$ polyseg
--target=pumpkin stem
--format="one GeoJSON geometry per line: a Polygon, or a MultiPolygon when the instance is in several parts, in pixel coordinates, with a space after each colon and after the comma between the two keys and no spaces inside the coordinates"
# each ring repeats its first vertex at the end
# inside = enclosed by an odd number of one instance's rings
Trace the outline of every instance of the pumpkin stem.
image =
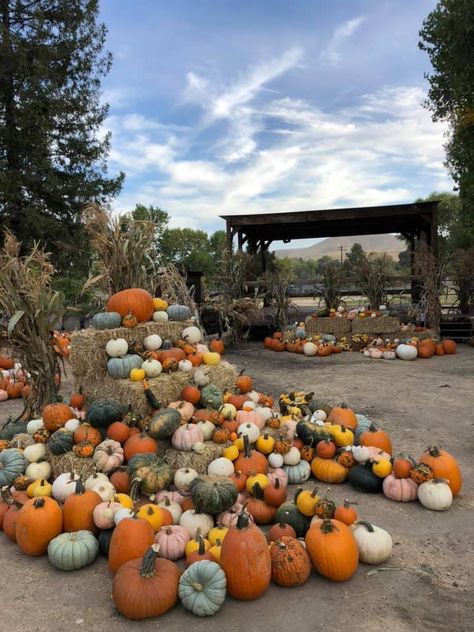
{"type": "Polygon", "coordinates": [[[205,554],[205,544],[204,539],[202,535],[199,535],[198,553],[201,557],[202,556],[205,554]]]}
{"type": "Polygon", "coordinates": [[[252,487],[253,495],[254,493],[255,498],[259,500],[263,500],[263,490],[261,486],[257,481],[252,487]]]}
{"type": "Polygon", "coordinates": [[[140,569],[140,575],[145,578],[149,578],[154,576],[155,572],[155,562],[160,548],[158,544],[153,544],[148,550],[143,557],[140,569]]]}
{"type": "Polygon", "coordinates": [[[370,431],[368,432],[377,432],[378,428],[375,426],[374,422],[372,422],[368,430],[370,431]]]}
{"type": "Polygon", "coordinates": [[[44,507],[45,503],[46,502],[44,497],[37,497],[33,503],[33,506],[37,509],[44,507]]]}
{"type": "Polygon", "coordinates": [[[79,478],[74,482],[76,482],[76,486],[75,491],[76,494],[80,495],[84,494],[86,490],[83,483],[81,478],[79,478]]]}
{"type": "Polygon", "coordinates": [[[246,434],[243,435],[244,449],[244,457],[246,458],[250,458],[251,455],[250,444],[249,436],[246,434]]]}
{"type": "Polygon", "coordinates": [[[168,536],[172,535],[173,532],[170,526],[166,526],[164,529],[167,536],[168,534],[168,536]]]}
{"type": "Polygon", "coordinates": [[[370,533],[372,533],[374,532],[374,528],[372,524],[366,521],[362,520],[358,520],[355,524],[364,526],[370,533]]]}
{"type": "Polygon", "coordinates": [[[339,531],[338,527],[335,525],[331,519],[324,519],[321,525],[320,529],[322,533],[330,533],[334,531],[339,531]]]}
{"type": "Polygon", "coordinates": [[[249,525],[249,514],[243,509],[239,514],[238,516],[236,525],[237,529],[242,530],[246,529],[249,525]]]}
{"type": "Polygon", "coordinates": [[[202,592],[204,590],[204,586],[200,583],[198,582],[194,582],[192,585],[194,589],[198,592],[202,592]]]}
{"type": "Polygon", "coordinates": [[[433,457],[439,457],[440,455],[440,451],[438,447],[434,446],[429,446],[426,451],[433,457]]]}
{"type": "Polygon", "coordinates": [[[274,482],[273,486],[275,487],[273,488],[278,490],[280,487],[280,479],[277,477],[274,482]]]}
{"type": "Polygon", "coordinates": [[[351,508],[350,507],[350,505],[356,505],[360,504],[356,501],[349,501],[349,499],[345,497],[343,505],[345,509],[351,508]]]}
{"type": "Polygon", "coordinates": [[[314,499],[317,495],[317,493],[319,488],[317,487],[315,487],[312,492],[311,495],[314,499]]]}
{"type": "Polygon", "coordinates": [[[131,482],[130,487],[129,494],[134,504],[137,502],[139,493],[140,486],[142,482],[142,480],[138,478],[134,478],[131,482]]]}

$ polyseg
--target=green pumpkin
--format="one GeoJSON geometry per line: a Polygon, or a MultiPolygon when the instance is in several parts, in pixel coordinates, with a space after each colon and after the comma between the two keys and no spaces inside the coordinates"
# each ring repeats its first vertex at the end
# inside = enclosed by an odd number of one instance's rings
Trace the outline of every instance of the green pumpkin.
{"type": "Polygon", "coordinates": [[[53,455],[57,455],[64,454],[72,450],[74,443],[74,433],[71,432],[64,429],[59,429],[51,435],[48,441],[48,449],[53,455]]]}
{"type": "Polygon", "coordinates": [[[175,321],[181,322],[187,320],[191,317],[191,313],[190,308],[184,305],[171,305],[166,309],[167,313],[170,320],[175,321]]]}
{"type": "Polygon", "coordinates": [[[131,369],[140,368],[143,362],[143,360],[141,356],[134,354],[128,354],[122,357],[110,358],[107,363],[107,370],[109,375],[115,379],[128,379],[131,369]]]}
{"type": "Polygon", "coordinates": [[[130,476],[130,480],[137,479],[141,480],[140,489],[144,494],[153,494],[167,487],[173,482],[174,474],[173,468],[155,454],[150,453],[136,455],[130,459],[127,465],[127,472],[130,476]]]}
{"type": "Polygon", "coordinates": [[[283,465],[283,469],[287,476],[289,484],[300,484],[307,481],[310,477],[311,473],[311,468],[310,464],[306,461],[302,459],[298,464],[292,465],[283,465]]]}
{"type": "Polygon", "coordinates": [[[97,556],[99,548],[99,544],[93,533],[86,530],[79,530],[81,531],[63,533],[51,540],[48,546],[48,560],[54,567],[62,571],[71,571],[80,569],[92,563],[97,556]]]}
{"type": "Polygon", "coordinates": [[[111,539],[114,529],[105,529],[99,532],[98,538],[99,552],[108,559],[109,550],[111,539]]]}
{"type": "Polygon", "coordinates": [[[226,477],[200,475],[191,481],[190,488],[191,497],[197,512],[211,514],[219,514],[229,509],[236,503],[238,495],[237,487],[226,477]]]}
{"type": "Polygon", "coordinates": [[[369,460],[366,464],[360,464],[353,467],[349,470],[348,481],[357,489],[369,493],[380,493],[383,489],[383,479],[375,475],[372,471],[372,464],[369,460]]]}
{"type": "Polygon", "coordinates": [[[99,428],[105,428],[115,421],[120,421],[125,413],[125,409],[123,405],[114,399],[106,398],[102,399],[96,399],[88,408],[86,418],[87,422],[94,427],[99,428]]]}
{"type": "Polygon", "coordinates": [[[356,414],[357,421],[358,423],[355,432],[355,439],[358,440],[362,434],[363,432],[368,431],[372,423],[367,417],[361,414],[356,414]]]}
{"type": "Polygon", "coordinates": [[[200,404],[205,408],[211,408],[217,410],[223,405],[223,393],[215,384],[209,384],[201,389],[201,397],[200,404]]]}
{"type": "Polygon", "coordinates": [[[26,433],[26,425],[24,422],[18,421],[9,420],[2,428],[0,431],[0,440],[6,440],[10,441],[15,435],[19,434],[26,433]]]}
{"type": "Polygon", "coordinates": [[[0,452],[0,487],[6,486],[10,486],[16,478],[24,473],[26,468],[26,463],[25,459],[20,451],[14,448],[8,448],[0,452]]]}
{"type": "Polygon", "coordinates": [[[309,445],[316,446],[318,442],[327,439],[331,440],[331,435],[325,428],[309,420],[299,421],[296,427],[296,431],[297,435],[305,444],[309,445]]]}
{"type": "Polygon", "coordinates": [[[104,330],[116,328],[121,326],[122,318],[120,314],[116,312],[104,312],[95,314],[91,320],[90,325],[91,326],[98,330],[104,330]]]}
{"type": "Polygon", "coordinates": [[[178,410],[173,408],[163,408],[153,413],[149,425],[148,431],[151,437],[157,440],[162,440],[171,437],[176,430],[181,424],[181,416],[178,410]]]}
{"type": "Polygon", "coordinates": [[[224,572],[217,563],[209,560],[202,560],[194,563],[185,570],[180,579],[179,584],[179,597],[184,608],[198,616],[210,616],[218,612],[226,597],[226,576],[224,572]]]}
{"type": "Polygon", "coordinates": [[[279,507],[275,515],[274,522],[277,523],[284,523],[292,526],[296,533],[297,538],[304,537],[310,525],[311,519],[300,513],[295,503],[291,501],[287,501],[279,507]]]}

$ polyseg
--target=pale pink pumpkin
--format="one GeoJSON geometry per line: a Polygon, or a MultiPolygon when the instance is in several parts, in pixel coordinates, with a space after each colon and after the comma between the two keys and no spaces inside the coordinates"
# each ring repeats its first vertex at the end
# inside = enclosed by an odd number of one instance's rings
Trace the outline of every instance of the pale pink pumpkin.
{"type": "Polygon", "coordinates": [[[266,474],[272,486],[278,478],[281,486],[286,487],[288,483],[287,476],[285,472],[282,468],[269,468],[269,472],[266,474]]]}
{"type": "Polygon", "coordinates": [[[169,408],[173,408],[177,409],[180,414],[182,421],[187,422],[191,420],[194,414],[195,409],[192,403],[184,401],[176,401],[169,404],[168,405],[169,408]]]}
{"type": "Polygon", "coordinates": [[[100,529],[111,529],[115,527],[115,523],[114,519],[116,512],[124,507],[118,502],[102,502],[95,507],[93,511],[93,521],[96,526],[100,529]]]}
{"type": "Polygon", "coordinates": [[[383,489],[384,495],[388,498],[398,502],[409,502],[417,499],[417,491],[418,485],[410,478],[396,478],[392,472],[383,480],[383,489]]]}
{"type": "Polygon", "coordinates": [[[155,539],[155,543],[159,545],[159,549],[158,556],[170,560],[174,561],[184,557],[186,543],[190,540],[190,535],[186,528],[178,525],[170,525],[161,528],[156,534],[155,539]]]}
{"type": "Polygon", "coordinates": [[[281,430],[286,432],[287,439],[291,441],[295,438],[296,434],[296,427],[298,422],[295,420],[288,420],[283,422],[281,426],[281,430]]]}
{"type": "Polygon", "coordinates": [[[365,446],[370,452],[370,458],[375,460],[378,459],[383,458],[389,460],[392,458],[391,455],[376,447],[372,446],[365,446]]]}
{"type": "MultiPolygon", "coordinates": [[[[216,524],[219,524],[228,528],[236,526],[239,514],[241,513],[244,508],[244,504],[236,503],[228,510],[218,515],[216,520],[216,524]]],[[[254,519],[249,514],[249,523],[252,524],[254,523],[254,519]]]]}
{"type": "Polygon", "coordinates": [[[265,424],[265,419],[258,413],[251,411],[239,410],[236,415],[236,419],[239,424],[249,423],[253,423],[258,427],[260,431],[264,428],[265,424]]]}
{"type": "Polygon", "coordinates": [[[204,439],[202,431],[196,424],[186,424],[179,427],[174,433],[171,441],[173,448],[183,451],[191,451],[194,443],[203,442],[204,439]]]}
{"type": "Polygon", "coordinates": [[[175,503],[181,504],[185,498],[182,494],[177,491],[162,490],[156,494],[155,499],[156,502],[160,502],[167,498],[172,502],[177,502],[175,503]]]}

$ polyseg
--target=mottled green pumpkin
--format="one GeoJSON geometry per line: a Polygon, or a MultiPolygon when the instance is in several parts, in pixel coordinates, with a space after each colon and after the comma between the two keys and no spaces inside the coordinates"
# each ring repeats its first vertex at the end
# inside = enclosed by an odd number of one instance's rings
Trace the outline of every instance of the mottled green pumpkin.
{"type": "Polygon", "coordinates": [[[185,570],[180,579],[179,584],[179,596],[183,607],[198,616],[210,616],[215,614],[219,610],[225,599],[226,595],[226,576],[224,572],[217,563],[209,560],[201,560],[192,564],[185,570]]]}
{"type": "Polygon", "coordinates": [[[116,312],[105,312],[101,313],[95,314],[91,320],[90,325],[91,326],[98,330],[104,330],[116,328],[121,326],[122,318],[120,314],[116,312]]]}
{"type": "Polygon", "coordinates": [[[97,399],[91,403],[87,410],[86,418],[89,424],[97,428],[105,428],[115,421],[120,421],[125,413],[125,409],[123,405],[114,399],[108,398],[103,398],[101,399],[97,399]]]}
{"type": "Polygon", "coordinates": [[[150,453],[136,455],[130,459],[127,465],[127,472],[131,480],[137,479],[141,480],[140,489],[144,494],[153,494],[167,487],[173,482],[174,474],[173,468],[155,454],[150,453]]]}
{"type": "Polygon", "coordinates": [[[197,513],[218,514],[230,509],[236,503],[238,495],[237,489],[233,482],[226,477],[200,475],[192,480],[190,487],[191,497],[197,513]]]}
{"type": "Polygon", "coordinates": [[[80,569],[92,563],[97,556],[99,548],[99,544],[93,533],[85,530],[79,530],[81,531],[62,533],[50,541],[48,547],[48,560],[54,567],[62,571],[71,571],[80,569]]]}
{"type": "Polygon", "coordinates": [[[71,432],[62,428],[55,432],[51,435],[48,441],[48,448],[50,452],[54,455],[64,454],[72,450],[74,443],[74,433],[71,432]]]}
{"type": "Polygon", "coordinates": [[[283,469],[286,473],[289,484],[300,484],[307,481],[310,477],[311,473],[311,468],[310,464],[306,461],[302,459],[297,464],[293,465],[283,465],[283,469]]]}
{"type": "Polygon", "coordinates": [[[181,416],[178,410],[174,408],[164,408],[154,412],[150,420],[148,431],[151,437],[157,440],[162,440],[171,437],[176,430],[181,424],[181,416]]]}
{"type": "Polygon", "coordinates": [[[328,439],[331,440],[331,434],[323,427],[309,420],[299,421],[296,427],[296,431],[297,435],[305,444],[309,445],[316,446],[318,442],[328,439]]]}
{"type": "Polygon", "coordinates": [[[281,523],[290,525],[295,531],[297,537],[304,537],[310,525],[311,519],[303,515],[298,509],[295,503],[291,501],[287,501],[279,507],[275,515],[274,521],[276,524],[281,523]]]}
{"type": "Polygon", "coordinates": [[[126,379],[129,377],[130,371],[136,368],[140,368],[143,362],[143,358],[141,356],[133,354],[128,354],[122,357],[110,358],[107,363],[107,370],[109,375],[115,379],[126,379]]]}
{"type": "Polygon", "coordinates": [[[0,487],[13,485],[12,484],[14,480],[25,472],[26,462],[21,452],[14,448],[8,448],[0,452],[0,487]]]}
{"type": "Polygon", "coordinates": [[[205,408],[211,408],[217,410],[223,405],[223,393],[215,384],[209,384],[201,389],[201,397],[200,404],[205,408]]]}
{"type": "Polygon", "coordinates": [[[4,425],[0,431],[0,440],[6,440],[10,441],[15,435],[27,432],[26,431],[26,424],[23,422],[10,420],[4,425]]]}

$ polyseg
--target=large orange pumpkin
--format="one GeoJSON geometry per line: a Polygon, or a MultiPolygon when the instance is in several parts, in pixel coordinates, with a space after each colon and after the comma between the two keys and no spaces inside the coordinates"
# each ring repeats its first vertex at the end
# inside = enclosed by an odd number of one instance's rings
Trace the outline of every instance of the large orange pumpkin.
{"type": "Polygon", "coordinates": [[[457,349],[457,346],[455,341],[450,339],[447,339],[442,342],[443,348],[445,354],[455,354],[457,349]]]}
{"type": "Polygon", "coordinates": [[[431,358],[435,353],[436,349],[435,344],[432,339],[425,339],[419,342],[418,349],[418,357],[423,358],[431,358]]]}
{"type": "Polygon", "coordinates": [[[98,530],[93,520],[93,511],[97,505],[103,501],[96,491],[85,489],[81,479],[77,480],[75,493],[68,496],[65,501],[63,508],[63,527],[65,532],[74,532],[82,530],[89,530],[97,534],[98,530]]]}
{"type": "Polygon", "coordinates": [[[459,466],[455,458],[449,452],[434,446],[427,449],[418,460],[418,462],[428,465],[432,470],[435,478],[446,478],[451,489],[453,496],[457,496],[461,490],[462,484],[462,479],[459,466]]]}
{"type": "Polygon", "coordinates": [[[127,461],[137,454],[152,453],[157,453],[158,449],[158,444],[155,439],[142,432],[143,433],[131,435],[124,445],[124,456],[127,461]]]}
{"type": "Polygon", "coordinates": [[[305,537],[306,547],[314,567],[321,575],[333,581],[344,581],[350,579],[357,569],[359,557],[357,543],[350,528],[340,521],[333,519],[326,519],[322,520],[316,520],[307,532],[305,537]]]}
{"type": "Polygon", "coordinates": [[[293,537],[284,536],[279,539],[272,542],[269,548],[272,566],[272,580],[279,585],[286,587],[302,585],[307,581],[311,571],[311,562],[309,556],[304,547],[297,539],[293,537]]]}
{"type": "Polygon", "coordinates": [[[388,453],[388,454],[392,454],[392,443],[390,438],[385,431],[377,427],[372,423],[367,431],[363,432],[359,439],[360,445],[366,446],[368,447],[372,446],[384,451],[388,453]]]}
{"type": "Polygon", "coordinates": [[[16,541],[21,552],[27,555],[36,556],[42,555],[46,553],[49,542],[54,538],[61,533],[63,524],[63,516],[60,508],[57,502],[53,498],[45,497],[38,497],[30,500],[25,503],[18,513],[16,521],[16,541]]]}
{"type": "Polygon", "coordinates": [[[133,517],[133,518],[123,518],[114,529],[110,543],[109,552],[109,570],[114,573],[126,562],[142,557],[148,549],[154,542],[154,529],[146,519],[133,517]]]}
{"type": "Polygon", "coordinates": [[[50,404],[44,407],[42,415],[44,427],[51,432],[54,432],[65,425],[66,421],[74,417],[74,413],[70,407],[61,403],[56,403],[54,404],[50,404]]]}
{"type": "Polygon", "coordinates": [[[150,321],[153,315],[154,309],[152,296],[146,290],[138,288],[133,288],[121,291],[111,296],[107,303],[106,308],[106,312],[118,312],[124,319],[130,312],[134,315],[138,322],[150,321]]]}
{"type": "Polygon", "coordinates": [[[357,419],[355,412],[351,409],[343,402],[339,406],[333,407],[329,414],[328,421],[333,424],[343,425],[350,429],[355,430],[358,424],[357,419]]]}

